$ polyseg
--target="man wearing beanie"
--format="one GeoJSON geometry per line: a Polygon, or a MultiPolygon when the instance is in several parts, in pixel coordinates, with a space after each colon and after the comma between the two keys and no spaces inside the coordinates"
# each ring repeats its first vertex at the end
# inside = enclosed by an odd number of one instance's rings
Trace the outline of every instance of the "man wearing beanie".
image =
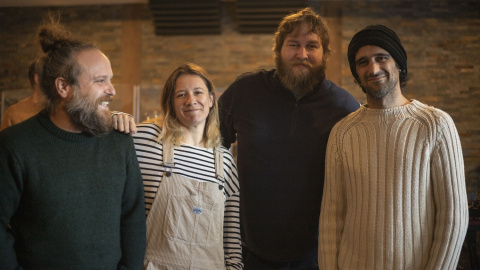
{"type": "Polygon", "coordinates": [[[352,38],[348,48],[348,59],[353,76],[367,96],[367,104],[337,123],[331,131],[327,147],[325,184],[321,210],[319,232],[319,269],[456,269],[468,222],[468,212],[462,151],[458,134],[451,117],[446,113],[415,100],[407,100],[401,93],[408,80],[407,55],[397,35],[390,29],[381,25],[372,25],[363,29],[352,38]]]}

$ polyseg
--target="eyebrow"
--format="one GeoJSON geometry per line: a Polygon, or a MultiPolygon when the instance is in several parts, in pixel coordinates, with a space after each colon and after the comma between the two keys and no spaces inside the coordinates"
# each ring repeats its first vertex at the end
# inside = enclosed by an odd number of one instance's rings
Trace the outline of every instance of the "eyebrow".
{"type": "Polygon", "coordinates": [[[99,79],[105,79],[110,78],[108,79],[113,79],[113,76],[105,75],[100,75],[98,76],[94,76],[93,78],[94,80],[99,79]]]}
{"type": "MultiPolygon", "coordinates": [[[[185,89],[181,88],[183,89],[177,89],[179,90],[175,89],[174,92],[187,91],[189,90],[185,89]]],[[[198,90],[199,89],[203,90],[206,89],[200,86],[197,87],[193,88],[193,90],[198,90]]]]}
{"type": "MultiPolygon", "coordinates": [[[[387,53],[377,53],[371,56],[371,57],[375,57],[384,56],[391,57],[391,55],[387,53]]],[[[365,56],[362,57],[355,61],[355,64],[357,64],[362,61],[370,57],[365,56]]]]}

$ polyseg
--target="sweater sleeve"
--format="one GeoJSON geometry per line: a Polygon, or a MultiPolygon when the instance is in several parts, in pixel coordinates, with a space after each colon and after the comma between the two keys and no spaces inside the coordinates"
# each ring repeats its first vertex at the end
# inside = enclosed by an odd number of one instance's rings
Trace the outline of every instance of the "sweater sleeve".
{"type": "Polygon", "coordinates": [[[132,138],[129,136],[128,144],[124,146],[127,148],[127,177],[122,202],[121,233],[122,258],[119,264],[119,269],[142,269],[143,267],[146,243],[146,228],[144,210],[144,193],[142,180],[139,167],[134,148],[132,138]]]}
{"type": "MultiPolygon", "coordinates": [[[[240,227],[240,186],[238,182],[238,176],[237,169],[232,156],[229,152],[225,152],[224,157],[224,162],[227,161],[224,165],[225,175],[226,181],[225,186],[226,198],[226,202],[224,214],[224,250],[226,266],[226,270],[237,269],[243,269],[242,254],[240,227]]],[[[225,148],[224,151],[228,151],[225,148]]]]}
{"type": "Polygon", "coordinates": [[[426,269],[456,269],[462,245],[464,240],[468,225],[468,205],[466,191],[463,159],[461,146],[458,134],[452,119],[448,115],[444,114],[439,117],[440,121],[435,147],[432,154],[431,169],[431,178],[433,186],[434,199],[436,212],[435,217],[433,241],[430,252],[429,260],[426,269]]]}
{"type": "Polygon", "coordinates": [[[10,220],[14,214],[19,204],[23,188],[23,180],[20,166],[12,151],[9,150],[0,139],[0,219],[0,251],[0,264],[3,269],[22,269],[18,264],[14,245],[15,239],[9,225],[10,220]]]}
{"type": "Polygon", "coordinates": [[[319,269],[334,270],[338,269],[338,254],[345,221],[345,193],[341,157],[339,150],[337,132],[338,128],[336,125],[331,132],[327,146],[326,156],[325,177],[323,196],[322,200],[319,224],[318,255],[319,269]]]}

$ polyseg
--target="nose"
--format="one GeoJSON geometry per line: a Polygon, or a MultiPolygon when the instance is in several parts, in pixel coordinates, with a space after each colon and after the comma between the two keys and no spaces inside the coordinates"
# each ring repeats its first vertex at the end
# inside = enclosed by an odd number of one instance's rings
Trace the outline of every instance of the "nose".
{"type": "Polygon", "coordinates": [[[116,95],[116,91],[112,83],[110,83],[109,81],[108,86],[105,92],[109,95],[112,96],[116,95]]]}
{"type": "Polygon", "coordinates": [[[369,64],[368,68],[368,72],[372,75],[376,75],[381,69],[380,70],[380,66],[377,62],[373,61],[369,64]]]}
{"type": "Polygon", "coordinates": [[[307,59],[308,57],[308,55],[306,49],[303,47],[299,47],[299,49],[297,51],[297,58],[301,59],[302,60],[307,59]]]}
{"type": "Polygon", "coordinates": [[[190,94],[189,93],[187,97],[186,104],[189,105],[196,104],[196,97],[194,95],[190,94]]]}

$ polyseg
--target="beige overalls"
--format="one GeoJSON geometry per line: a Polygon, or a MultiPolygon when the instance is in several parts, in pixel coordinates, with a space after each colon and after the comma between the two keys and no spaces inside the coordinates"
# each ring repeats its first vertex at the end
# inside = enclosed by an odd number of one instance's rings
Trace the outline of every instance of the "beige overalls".
{"type": "Polygon", "coordinates": [[[223,190],[224,186],[223,153],[221,149],[215,149],[215,167],[216,177],[221,184],[196,181],[171,172],[175,165],[173,161],[173,144],[163,144],[163,165],[166,171],[163,175],[162,180],[147,218],[147,244],[145,260],[145,269],[203,269],[208,270],[225,269],[223,245],[224,195],[223,190]]]}

